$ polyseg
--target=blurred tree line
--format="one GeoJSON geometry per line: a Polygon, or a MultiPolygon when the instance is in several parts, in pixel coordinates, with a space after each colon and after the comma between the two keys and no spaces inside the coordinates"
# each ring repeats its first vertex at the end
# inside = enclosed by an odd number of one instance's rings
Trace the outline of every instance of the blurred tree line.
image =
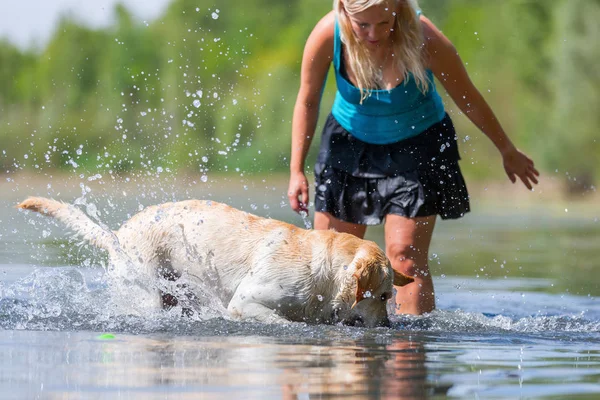
{"type": "MultiPolygon", "coordinates": [[[[266,173],[287,170],[292,111],[299,84],[300,63],[305,40],[317,21],[332,8],[330,0],[247,0],[241,3],[227,0],[173,0],[163,16],[149,23],[136,20],[124,6],[114,8],[114,25],[103,29],[92,29],[67,16],[63,18],[46,47],[22,50],[5,41],[0,44],[0,167],[5,171],[73,169],[84,174],[138,172],[151,174],[163,171],[266,173]]],[[[564,175],[573,190],[589,189],[600,176],[600,167],[594,156],[600,153],[596,130],[600,123],[600,69],[596,64],[600,57],[600,0],[508,0],[497,2],[486,0],[420,0],[423,11],[454,42],[476,85],[483,92],[515,143],[531,155],[544,171],[564,175]]],[[[496,178],[503,176],[500,159],[490,142],[469,123],[449,100],[447,105],[458,126],[463,157],[463,168],[470,179],[496,178]]],[[[322,117],[326,115],[334,94],[333,79],[329,79],[322,106],[322,117]]],[[[316,142],[310,156],[314,159],[316,142]]]]}

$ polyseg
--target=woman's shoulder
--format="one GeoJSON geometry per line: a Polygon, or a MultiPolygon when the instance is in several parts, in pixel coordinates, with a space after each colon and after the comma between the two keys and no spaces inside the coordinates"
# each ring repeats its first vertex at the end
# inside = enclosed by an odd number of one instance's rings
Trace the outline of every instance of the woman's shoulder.
{"type": "Polygon", "coordinates": [[[440,53],[444,53],[444,51],[453,48],[453,45],[450,41],[440,30],[434,23],[422,14],[421,13],[420,18],[424,41],[424,49],[427,54],[430,57],[440,53]]]}
{"type": "Polygon", "coordinates": [[[312,31],[308,42],[312,45],[323,46],[329,46],[333,49],[334,35],[335,15],[333,11],[331,11],[319,20],[319,21],[315,26],[312,31]]]}
{"type": "Polygon", "coordinates": [[[317,33],[325,37],[331,37],[333,40],[334,33],[335,19],[335,15],[334,11],[330,11],[330,12],[320,19],[313,30],[313,33],[317,33]]]}
{"type": "Polygon", "coordinates": [[[421,27],[426,46],[430,42],[436,42],[439,38],[441,32],[434,23],[421,13],[420,18],[421,27]]]}

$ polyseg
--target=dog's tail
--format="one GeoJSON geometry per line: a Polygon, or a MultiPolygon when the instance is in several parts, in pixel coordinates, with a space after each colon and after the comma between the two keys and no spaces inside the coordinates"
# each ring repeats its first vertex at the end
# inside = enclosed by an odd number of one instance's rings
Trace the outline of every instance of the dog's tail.
{"type": "Polygon", "coordinates": [[[44,215],[56,218],[85,239],[95,246],[107,250],[111,255],[121,252],[118,239],[114,233],[107,229],[102,228],[101,226],[91,220],[83,211],[72,205],[54,200],[41,197],[30,197],[16,206],[18,208],[37,212],[44,215]]]}

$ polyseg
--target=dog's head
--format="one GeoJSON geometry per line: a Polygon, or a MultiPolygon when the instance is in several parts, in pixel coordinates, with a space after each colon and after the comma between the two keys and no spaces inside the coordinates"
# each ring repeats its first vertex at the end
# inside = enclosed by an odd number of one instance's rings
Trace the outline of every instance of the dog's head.
{"type": "Polygon", "coordinates": [[[356,248],[351,262],[343,271],[344,276],[343,284],[334,309],[335,319],[347,325],[371,327],[384,326],[389,326],[389,322],[387,310],[387,303],[393,296],[393,286],[403,286],[414,281],[411,277],[401,274],[393,269],[389,260],[378,246],[372,242],[361,240],[360,245],[356,248]]]}

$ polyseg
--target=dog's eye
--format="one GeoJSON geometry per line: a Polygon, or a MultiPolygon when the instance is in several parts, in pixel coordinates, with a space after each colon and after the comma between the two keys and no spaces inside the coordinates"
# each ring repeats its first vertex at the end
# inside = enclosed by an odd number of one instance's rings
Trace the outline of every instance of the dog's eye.
{"type": "Polygon", "coordinates": [[[385,301],[389,300],[392,296],[393,295],[389,292],[388,292],[381,294],[381,301],[385,302],[385,301]]]}

